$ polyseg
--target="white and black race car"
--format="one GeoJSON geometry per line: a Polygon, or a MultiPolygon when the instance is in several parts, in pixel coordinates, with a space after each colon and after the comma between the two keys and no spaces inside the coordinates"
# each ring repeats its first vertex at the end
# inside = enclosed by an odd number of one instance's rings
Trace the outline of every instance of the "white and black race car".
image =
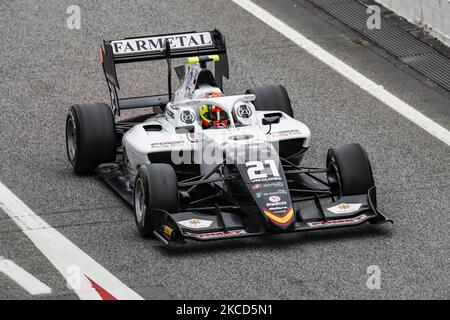
{"type": "Polygon", "coordinates": [[[103,67],[111,98],[111,106],[101,103],[76,104],[70,108],[66,123],[66,137],[68,158],[77,174],[97,173],[109,185],[134,209],[135,221],[140,234],[145,237],[154,236],[165,244],[180,242],[190,239],[202,241],[353,226],[367,222],[373,224],[392,222],[377,209],[375,185],[368,157],[364,149],[358,144],[342,145],[329,150],[325,168],[301,167],[301,161],[310,144],[310,131],[306,125],[294,118],[290,100],[284,87],[280,85],[260,86],[249,90],[243,95],[224,95],[222,85],[223,77],[229,78],[227,54],[224,37],[218,30],[209,32],[193,32],[105,41],[101,50],[103,67]],[[169,94],[154,96],[119,98],[120,89],[115,64],[146,61],[167,60],[169,94]],[[116,121],[122,110],[152,107],[153,112],[124,120],[116,121]],[[180,81],[178,89],[172,93],[172,59],[186,58],[186,63],[174,69],[180,81]],[[214,63],[214,73],[206,67],[208,63],[214,63]]]}

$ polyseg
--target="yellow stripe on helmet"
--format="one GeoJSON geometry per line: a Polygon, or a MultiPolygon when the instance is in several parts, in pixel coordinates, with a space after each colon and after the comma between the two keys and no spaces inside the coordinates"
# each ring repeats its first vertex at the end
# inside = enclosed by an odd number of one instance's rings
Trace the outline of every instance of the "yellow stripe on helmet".
{"type": "Polygon", "coordinates": [[[212,120],[210,119],[209,118],[209,109],[207,105],[200,105],[199,109],[200,117],[202,121],[206,126],[206,124],[210,124],[212,120]]]}

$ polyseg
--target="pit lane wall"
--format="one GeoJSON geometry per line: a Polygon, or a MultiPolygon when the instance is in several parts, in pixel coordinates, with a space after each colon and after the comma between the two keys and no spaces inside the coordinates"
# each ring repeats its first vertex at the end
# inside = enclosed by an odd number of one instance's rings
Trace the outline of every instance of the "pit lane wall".
{"type": "Polygon", "coordinates": [[[376,0],[376,1],[397,14],[405,18],[410,22],[422,27],[432,35],[436,37],[448,46],[450,46],[450,0],[376,0]]]}

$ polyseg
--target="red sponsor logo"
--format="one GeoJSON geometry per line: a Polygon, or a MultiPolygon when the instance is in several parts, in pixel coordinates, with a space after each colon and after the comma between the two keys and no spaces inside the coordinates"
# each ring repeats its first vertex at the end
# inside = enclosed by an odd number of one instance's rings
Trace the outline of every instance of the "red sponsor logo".
{"type": "Polygon", "coordinates": [[[332,220],[328,221],[324,221],[308,223],[309,226],[312,227],[321,227],[334,225],[338,225],[353,224],[363,221],[367,218],[367,216],[363,214],[355,218],[349,219],[332,220]]]}
{"type": "Polygon", "coordinates": [[[286,130],[284,131],[274,132],[270,134],[274,137],[282,137],[289,136],[297,134],[301,133],[300,132],[299,130],[286,130]]]}
{"type": "Polygon", "coordinates": [[[271,196],[269,199],[270,202],[275,203],[281,202],[282,198],[281,200],[281,197],[277,196],[271,196]]]}
{"type": "Polygon", "coordinates": [[[207,233],[196,234],[192,233],[188,233],[186,234],[195,238],[207,239],[216,238],[221,238],[232,237],[238,235],[244,234],[246,233],[245,230],[234,230],[230,231],[217,232],[207,233]]]}
{"type": "Polygon", "coordinates": [[[163,142],[160,142],[151,144],[151,146],[155,148],[158,147],[172,147],[176,145],[184,144],[184,141],[167,141],[163,142]]]}

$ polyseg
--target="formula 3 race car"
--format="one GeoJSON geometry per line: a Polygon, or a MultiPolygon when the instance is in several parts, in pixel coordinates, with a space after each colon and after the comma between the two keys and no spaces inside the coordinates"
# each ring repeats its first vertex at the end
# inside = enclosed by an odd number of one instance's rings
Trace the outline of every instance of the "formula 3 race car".
{"type": "Polygon", "coordinates": [[[302,158],[310,146],[310,131],[306,125],[294,119],[290,99],[282,85],[266,85],[247,90],[246,95],[223,95],[223,78],[229,78],[228,62],[225,40],[219,30],[209,32],[193,32],[105,41],[101,50],[102,64],[111,98],[111,106],[101,103],[76,104],[70,108],[66,123],[66,140],[68,157],[77,175],[95,172],[133,208],[138,231],[144,237],[155,237],[165,244],[183,242],[187,239],[203,241],[315,230],[392,222],[377,209],[376,189],[368,156],[359,144],[342,145],[329,150],[325,168],[301,167],[302,158]],[[120,88],[116,71],[116,64],[166,59],[168,67],[168,93],[163,95],[126,98],[119,98],[120,88]],[[118,121],[121,111],[136,108],[152,108],[153,112],[118,121]],[[185,64],[175,68],[180,84],[176,91],[172,93],[172,59],[186,59],[185,64]],[[207,63],[214,63],[214,73],[208,68],[207,63]]]}

